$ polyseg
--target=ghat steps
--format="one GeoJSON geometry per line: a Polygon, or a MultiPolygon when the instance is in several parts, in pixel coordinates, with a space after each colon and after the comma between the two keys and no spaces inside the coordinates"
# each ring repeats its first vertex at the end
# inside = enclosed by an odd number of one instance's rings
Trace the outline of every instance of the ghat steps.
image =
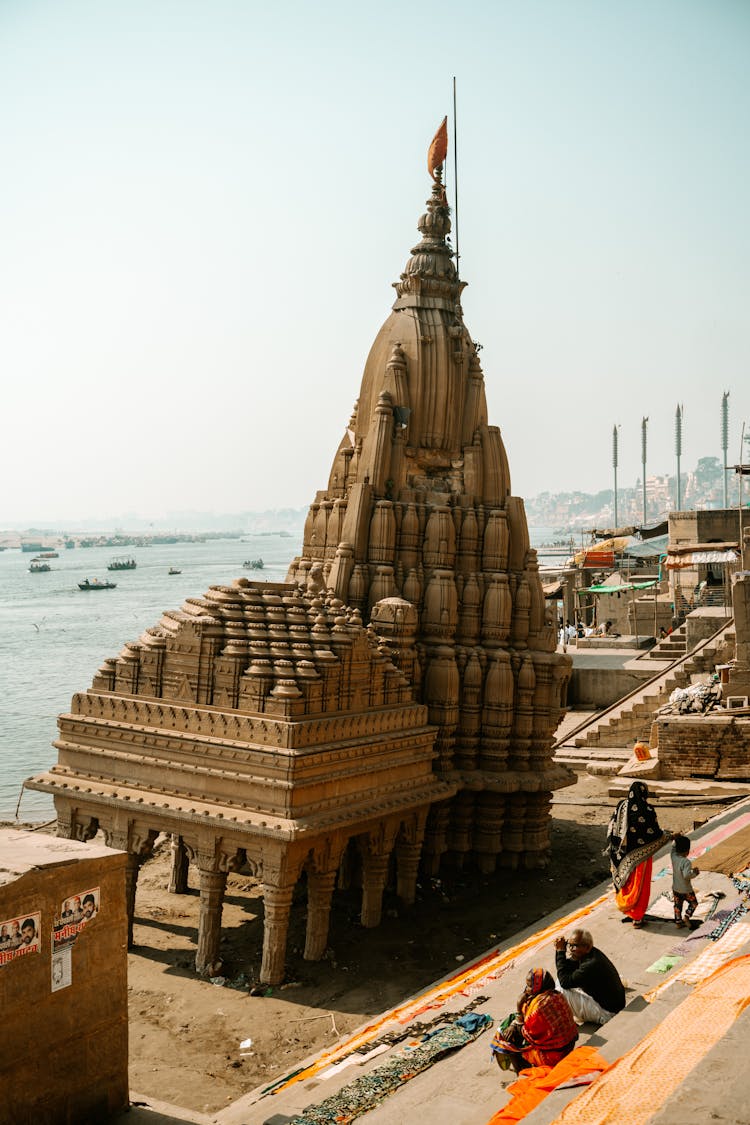
{"type": "Polygon", "coordinates": [[[666,703],[675,688],[684,688],[714,670],[717,663],[721,663],[726,646],[733,640],[733,618],[724,619],[716,631],[690,651],[678,656],[665,668],[660,669],[653,677],[608,708],[567,733],[555,746],[555,761],[574,769],[599,774],[616,773],[631,756],[632,744],[637,740],[648,741],[651,723],[657,710],[666,703]]]}

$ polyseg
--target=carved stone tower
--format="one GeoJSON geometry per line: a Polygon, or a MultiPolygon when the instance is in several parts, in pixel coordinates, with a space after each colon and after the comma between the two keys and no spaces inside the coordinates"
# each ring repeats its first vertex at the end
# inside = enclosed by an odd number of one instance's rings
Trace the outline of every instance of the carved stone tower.
{"type": "Polygon", "coordinates": [[[302,554],[291,565],[288,578],[306,584],[313,571],[341,601],[359,610],[399,668],[409,677],[438,731],[434,769],[459,789],[455,797],[431,807],[423,860],[434,874],[445,852],[457,864],[470,854],[481,869],[544,865],[549,849],[551,791],[571,782],[569,773],[552,761],[552,736],[564,708],[571,661],[555,652],[555,633],[546,620],[535,551],[531,549],[522,499],[512,496],[507,458],[499,429],[488,424],[484,379],[476,347],[464,323],[460,299],[465,282],[459,280],[447,236],[452,227],[439,167],[426,208],[417,225],[422,236],[395,286],[397,298],[370,351],[355,408],[333,460],[328,487],[316,495],[305,524],[302,554]],[[401,637],[404,629],[416,636],[418,660],[404,668],[399,653],[415,651],[401,637]]]}

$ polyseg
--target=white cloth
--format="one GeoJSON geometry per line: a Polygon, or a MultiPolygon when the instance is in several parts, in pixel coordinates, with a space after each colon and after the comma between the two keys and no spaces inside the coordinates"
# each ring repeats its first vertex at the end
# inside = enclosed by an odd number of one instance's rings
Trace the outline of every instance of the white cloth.
{"type": "Polygon", "coordinates": [[[588,994],[579,988],[559,989],[568,1002],[577,1023],[591,1022],[600,1025],[604,1024],[613,1017],[614,1013],[605,1010],[588,994]]]}

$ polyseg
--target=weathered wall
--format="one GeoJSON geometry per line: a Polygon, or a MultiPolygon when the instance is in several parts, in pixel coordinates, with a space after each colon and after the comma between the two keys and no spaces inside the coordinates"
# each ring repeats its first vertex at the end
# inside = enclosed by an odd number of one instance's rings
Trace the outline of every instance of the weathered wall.
{"type": "MultiPolygon", "coordinates": [[[[0,871],[6,882],[0,886],[0,920],[23,918],[40,912],[40,950],[0,964],[0,1020],[0,1121],[21,1125],[51,1125],[101,1121],[128,1106],[127,933],[124,880],[126,855],[97,846],[92,848],[93,858],[83,858],[90,851],[87,845],[46,837],[49,864],[15,875],[0,871]],[[77,936],[70,952],[72,977],[70,985],[52,992],[52,925],[64,901],[97,886],[100,890],[100,910],[77,936]],[[70,848],[76,849],[81,858],[70,860],[70,848]]],[[[24,840],[8,840],[33,834],[4,831],[0,844],[3,868],[7,867],[8,852],[18,855],[24,840]]]]}
{"type": "MultiPolygon", "coordinates": [[[[605,708],[610,706],[645,682],[647,675],[640,676],[620,668],[576,667],[575,658],[568,694],[569,704],[581,707],[605,708]]],[[[653,668],[646,671],[652,674],[653,668]]]]}
{"type": "Polygon", "coordinates": [[[728,781],[733,780],[750,781],[750,719],[708,715],[691,717],[671,717],[660,720],[654,724],[658,733],[658,750],[662,780],[694,777],[728,781]]]}
{"type": "Polygon", "coordinates": [[[730,611],[720,607],[702,607],[691,612],[686,619],[686,634],[688,651],[692,650],[700,643],[712,635],[720,628],[727,623],[728,619],[731,615],[730,611]]]}

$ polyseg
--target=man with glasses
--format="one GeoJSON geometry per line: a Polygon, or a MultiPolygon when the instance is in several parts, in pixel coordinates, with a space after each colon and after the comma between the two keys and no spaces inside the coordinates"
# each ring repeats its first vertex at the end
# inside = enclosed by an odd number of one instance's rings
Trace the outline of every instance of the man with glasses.
{"type": "Polygon", "coordinates": [[[567,1000],[578,1023],[589,1022],[604,1024],[625,1006],[625,991],[617,969],[605,954],[594,946],[591,933],[582,929],[575,929],[569,938],[562,936],[554,940],[557,976],[561,991],[567,1000]]]}

